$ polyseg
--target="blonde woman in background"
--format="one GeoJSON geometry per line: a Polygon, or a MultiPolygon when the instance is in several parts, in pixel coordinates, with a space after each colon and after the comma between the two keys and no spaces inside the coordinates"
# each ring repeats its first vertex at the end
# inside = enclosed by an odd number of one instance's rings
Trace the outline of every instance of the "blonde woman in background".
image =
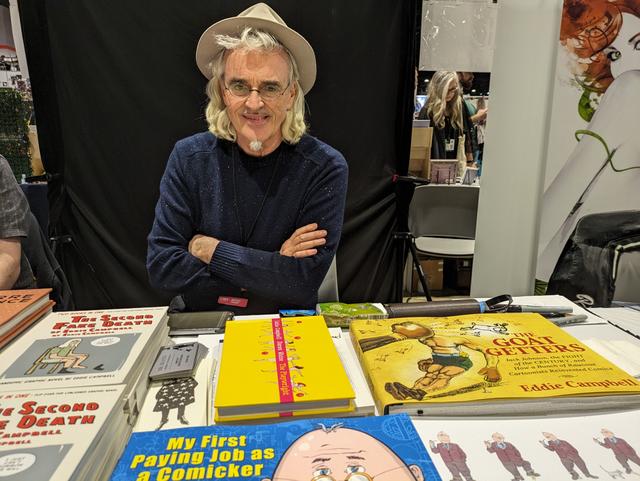
{"type": "MultiPolygon", "coordinates": [[[[465,134],[465,121],[464,116],[468,114],[462,106],[462,98],[457,73],[453,71],[438,71],[433,76],[429,84],[427,101],[417,117],[421,119],[429,119],[433,128],[433,137],[431,147],[431,159],[457,159],[458,145],[461,136],[465,134]]],[[[473,152],[471,147],[470,136],[466,134],[464,148],[467,161],[473,161],[473,152]]]]}

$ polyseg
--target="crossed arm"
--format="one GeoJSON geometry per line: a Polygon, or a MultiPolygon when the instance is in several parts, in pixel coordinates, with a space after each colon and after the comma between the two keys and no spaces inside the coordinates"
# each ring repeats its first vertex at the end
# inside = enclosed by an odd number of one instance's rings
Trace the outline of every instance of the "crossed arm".
{"type": "Polygon", "coordinates": [[[314,299],[335,252],[341,231],[347,175],[346,164],[327,169],[314,179],[313,185],[298,213],[299,227],[279,246],[264,250],[235,244],[214,234],[204,235],[196,230],[204,208],[198,197],[197,181],[193,179],[193,166],[182,161],[174,149],[162,181],[154,225],[149,237],[147,264],[150,280],[154,287],[176,292],[224,293],[231,285],[286,305],[309,305],[314,299]]]}
{"type": "MultiPolygon", "coordinates": [[[[317,223],[312,223],[299,228],[283,243],[280,249],[280,255],[298,258],[310,257],[318,253],[316,247],[326,244],[326,239],[327,231],[319,229],[317,223]]],[[[214,252],[220,241],[216,238],[197,234],[189,241],[188,248],[189,253],[196,257],[206,264],[209,264],[214,252]]]]}

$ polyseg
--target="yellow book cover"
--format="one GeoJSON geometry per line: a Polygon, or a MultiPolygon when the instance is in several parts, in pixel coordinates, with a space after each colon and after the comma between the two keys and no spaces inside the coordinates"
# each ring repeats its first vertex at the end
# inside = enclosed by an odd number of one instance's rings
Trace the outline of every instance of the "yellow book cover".
{"type": "Polygon", "coordinates": [[[569,334],[538,314],[476,314],[453,317],[370,320],[353,320],[350,328],[353,342],[370,385],[380,413],[405,412],[415,415],[508,415],[570,412],[576,410],[640,407],[640,381],[615,366],[569,334]]]}
{"type": "Polygon", "coordinates": [[[355,395],[324,320],[321,316],[300,317],[231,321],[226,324],[219,376],[214,402],[216,422],[233,421],[329,413],[348,412],[354,409],[353,399],[355,395]]]}

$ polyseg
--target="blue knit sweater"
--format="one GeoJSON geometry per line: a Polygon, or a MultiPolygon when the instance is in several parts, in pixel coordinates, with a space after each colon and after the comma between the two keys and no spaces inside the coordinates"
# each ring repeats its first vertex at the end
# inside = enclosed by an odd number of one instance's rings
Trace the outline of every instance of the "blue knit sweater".
{"type": "Polygon", "coordinates": [[[155,211],[155,220],[148,238],[147,268],[152,287],[183,294],[189,310],[231,309],[226,305],[218,305],[219,296],[248,298],[247,308],[233,309],[240,314],[276,312],[280,308],[313,307],[317,301],[317,291],[335,254],[341,234],[347,185],[348,168],[343,156],[333,148],[306,134],[297,145],[282,144],[271,154],[265,157],[249,157],[233,143],[218,139],[207,131],[179,141],[172,152],[160,185],[160,195],[155,211]],[[327,241],[314,256],[300,259],[279,255],[280,247],[297,228],[314,222],[328,231],[327,241]],[[210,262],[206,264],[188,252],[188,243],[196,233],[221,239],[210,262]]]}

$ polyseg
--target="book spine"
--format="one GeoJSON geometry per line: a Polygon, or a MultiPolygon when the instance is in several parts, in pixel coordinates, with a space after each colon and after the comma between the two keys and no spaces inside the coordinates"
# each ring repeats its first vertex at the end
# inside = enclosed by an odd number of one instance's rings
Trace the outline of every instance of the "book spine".
{"type": "Polygon", "coordinates": [[[365,378],[370,389],[379,414],[386,413],[387,406],[382,402],[375,384],[371,375],[371,368],[362,350],[358,341],[358,337],[352,323],[349,328],[350,330],[350,337],[364,374],[365,378]]]}

